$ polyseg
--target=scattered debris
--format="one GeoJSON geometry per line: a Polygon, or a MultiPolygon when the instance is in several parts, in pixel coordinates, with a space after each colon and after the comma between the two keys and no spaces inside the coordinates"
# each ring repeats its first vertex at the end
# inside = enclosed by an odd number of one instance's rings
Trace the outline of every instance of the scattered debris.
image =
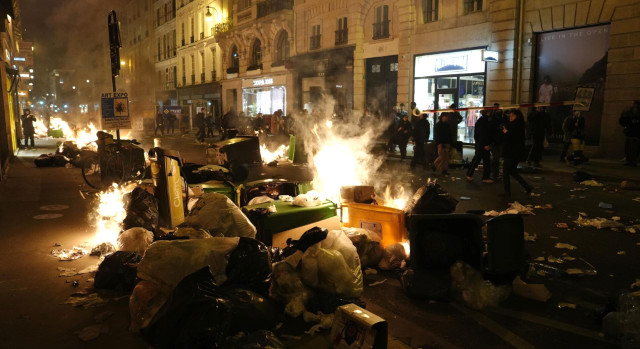
{"type": "Polygon", "coordinates": [[[632,289],[636,288],[640,288],[640,279],[636,278],[635,282],[630,285],[631,290],[632,289]]]}
{"type": "Polygon", "coordinates": [[[364,270],[364,273],[367,275],[374,275],[378,273],[379,272],[375,269],[371,268],[368,268],[364,270]]]}
{"type": "Polygon", "coordinates": [[[98,338],[100,334],[108,333],[108,327],[99,323],[98,325],[94,325],[86,327],[81,330],[76,332],[78,336],[82,341],[87,342],[92,340],[98,338]]]}
{"type": "Polygon", "coordinates": [[[556,243],[554,247],[557,248],[564,249],[575,250],[576,248],[575,246],[565,243],[556,243]]]}
{"type": "Polygon", "coordinates": [[[598,207],[606,209],[612,209],[613,207],[613,205],[609,203],[601,202],[599,202],[598,207]]]}
{"type": "Polygon", "coordinates": [[[462,196],[461,195],[460,200],[470,200],[471,198],[466,196],[462,196]]]}
{"type": "Polygon", "coordinates": [[[551,239],[559,239],[559,237],[551,235],[548,237],[551,239]]]}
{"type": "Polygon", "coordinates": [[[586,180],[579,183],[582,185],[598,187],[602,187],[603,185],[603,184],[596,181],[592,179],[590,180],[586,180]]]}
{"type": "Polygon", "coordinates": [[[544,204],[542,205],[536,205],[535,204],[534,209],[551,209],[554,207],[550,204],[544,204]]]}
{"type": "Polygon", "coordinates": [[[69,304],[75,307],[83,307],[84,309],[88,309],[92,307],[100,306],[106,304],[108,300],[100,297],[97,293],[92,293],[88,294],[78,293],[77,295],[73,295],[66,300],[64,304],[69,304]]]}
{"type": "Polygon", "coordinates": [[[305,334],[312,335],[319,331],[323,329],[327,329],[331,328],[332,324],[333,324],[334,314],[328,314],[326,315],[321,312],[314,314],[304,310],[303,316],[303,320],[308,323],[309,322],[317,322],[317,324],[313,326],[307,331],[305,331],[305,334]]]}
{"type": "Polygon", "coordinates": [[[618,250],[617,255],[626,255],[626,251],[619,251],[618,250]]]}
{"type": "Polygon", "coordinates": [[[514,279],[512,284],[513,288],[513,292],[517,295],[521,297],[538,301],[545,302],[551,297],[551,293],[544,284],[526,284],[519,276],[514,279]]]}
{"type": "Polygon", "coordinates": [[[57,204],[54,204],[50,205],[45,205],[40,207],[40,210],[49,211],[58,211],[66,209],[70,207],[67,205],[57,204]]]}
{"type": "Polygon", "coordinates": [[[535,242],[537,239],[537,234],[533,233],[535,234],[532,235],[526,232],[524,232],[524,240],[526,241],[535,242]]]}
{"type": "Polygon", "coordinates": [[[498,216],[506,214],[514,214],[531,215],[535,215],[533,212],[534,206],[530,205],[523,205],[516,201],[516,202],[510,204],[510,205],[506,210],[498,212],[494,210],[488,211],[483,214],[486,216],[498,216]]]}
{"type": "Polygon", "coordinates": [[[69,268],[61,267],[57,267],[56,269],[61,272],[58,276],[59,277],[71,277],[77,275],[77,273],[76,268],[69,268]]]}
{"type": "Polygon", "coordinates": [[[567,229],[570,227],[565,223],[557,223],[555,224],[557,228],[563,229],[567,229]]]}
{"type": "Polygon", "coordinates": [[[587,219],[580,216],[574,222],[581,226],[592,226],[598,229],[606,228],[619,227],[623,226],[623,224],[617,221],[605,219],[606,218],[599,218],[587,219]]]}
{"type": "Polygon", "coordinates": [[[115,252],[117,250],[115,246],[112,244],[108,242],[104,242],[92,248],[90,255],[93,256],[99,256],[99,257],[107,254],[115,252]]]}
{"type": "Polygon", "coordinates": [[[618,216],[614,216],[610,218],[612,219],[610,220],[616,221],[620,221],[621,218],[618,216]]]}
{"type": "Polygon", "coordinates": [[[59,258],[60,261],[69,261],[78,259],[82,257],[88,253],[88,251],[80,247],[74,246],[73,249],[69,250],[66,249],[52,250],[51,253],[53,256],[59,258]]]}
{"type": "Polygon", "coordinates": [[[373,287],[371,286],[374,286],[379,285],[385,283],[387,281],[386,277],[385,279],[378,281],[372,283],[367,286],[373,287]]]}
{"type": "Polygon", "coordinates": [[[562,309],[563,308],[577,309],[576,308],[576,304],[564,302],[560,302],[559,304],[558,302],[558,308],[562,309]]]}
{"type": "Polygon", "coordinates": [[[632,199],[632,201],[640,202],[640,197],[635,197],[637,198],[632,199]]]}
{"type": "Polygon", "coordinates": [[[38,220],[43,220],[54,219],[59,218],[63,216],[62,214],[41,214],[39,215],[34,216],[31,218],[38,220]]]}

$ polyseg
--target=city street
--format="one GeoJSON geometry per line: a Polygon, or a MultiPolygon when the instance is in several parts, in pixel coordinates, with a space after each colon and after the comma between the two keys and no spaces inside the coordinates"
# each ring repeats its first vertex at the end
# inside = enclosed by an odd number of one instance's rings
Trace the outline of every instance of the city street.
{"type": "MultiPolygon", "coordinates": [[[[608,348],[620,345],[617,340],[604,337],[601,326],[602,315],[615,308],[617,297],[623,292],[629,292],[640,275],[640,237],[622,228],[613,229],[578,226],[575,222],[580,211],[589,218],[617,216],[626,227],[638,225],[639,191],[618,191],[621,178],[638,178],[637,168],[624,168],[618,164],[594,160],[581,170],[601,174],[597,179],[605,186],[591,187],[574,182],[571,173],[575,169],[560,163],[551,163],[557,156],[549,156],[544,168],[537,173],[523,175],[541,196],[532,198],[515,186],[513,198],[523,204],[541,205],[550,204],[553,208],[533,210],[534,215],[524,216],[525,231],[537,239],[525,243],[532,259],[552,256],[557,258],[566,253],[563,264],[543,262],[556,268],[596,269],[596,275],[560,276],[532,274],[528,282],[544,284],[551,291],[552,297],[544,303],[512,295],[498,307],[476,311],[457,301],[441,302],[411,300],[402,290],[398,274],[382,271],[365,277],[364,299],[367,309],[389,321],[389,347],[396,348],[568,348],[573,347],[608,348]],[[574,250],[555,248],[557,242],[575,246],[574,250]],[[612,204],[612,209],[601,208],[602,203],[612,204]],[[566,223],[568,228],[559,228],[557,223],[566,223]]],[[[23,150],[12,163],[9,178],[0,184],[0,219],[4,222],[0,242],[0,309],[4,310],[0,324],[0,346],[8,348],[48,347],[53,348],[143,348],[148,347],[140,337],[129,332],[128,294],[108,295],[109,303],[84,309],[64,304],[71,294],[92,286],[92,273],[61,278],[62,268],[82,269],[99,263],[98,257],[86,256],[74,261],[59,261],[51,254],[53,250],[83,245],[93,237],[94,231],[88,224],[87,217],[95,208],[90,196],[82,196],[79,189],[86,189],[79,168],[35,168],[33,158],[41,153],[54,152],[55,140],[39,140],[35,150],[23,150]],[[77,336],[77,331],[99,324],[100,337],[85,345],[77,336]]],[[[466,182],[463,170],[453,169],[450,176],[438,178],[444,189],[460,200],[456,212],[505,209],[501,183],[483,184],[477,174],[475,182],[466,182]]],[[[408,160],[402,162],[392,154],[383,166],[379,180],[402,180],[416,188],[434,174],[430,171],[409,172],[408,160]]],[[[205,145],[198,144],[190,137],[163,137],[160,146],[179,151],[186,161],[204,163],[205,145]]],[[[250,176],[267,178],[308,179],[309,173],[305,166],[283,164],[276,167],[252,167],[250,176]]],[[[317,347],[318,338],[296,333],[286,323],[276,335],[295,335],[286,341],[287,346],[298,348],[317,347]]],[[[146,150],[154,141],[149,137],[141,137],[142,144],[146,150]]]]}

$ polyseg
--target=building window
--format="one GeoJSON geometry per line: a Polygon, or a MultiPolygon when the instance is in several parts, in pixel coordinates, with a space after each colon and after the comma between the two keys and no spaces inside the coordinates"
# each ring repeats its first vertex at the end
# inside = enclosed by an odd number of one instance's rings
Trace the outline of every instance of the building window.
{"type": "Polygon", "coordinates": [[[380,6],[376,8],[375,17],[375,21],[373,25],[373,39],[383,39],[389,37],[389,22],[390,24],[388,5],[383,5],[385,6],[380,6]]]}
{"type": "Polygon", "coordinates": [[[483,3],[482,0],[464,0],[464,12],[465,14],[482,11],[482,7],[483,3]]]}
{"type": "Polygon", "coordinates": [[[438,4],[439,0],[423,0],[422,3],[423,19],[423,23],[427,23],[437,21],[438,19],[438,4]]]}
{"type": "Polygon", "coordinates": [[[227,70],[227,74],[231,74],[238,73],[239,69],[239,58],[237,46],[234,45],[231,51],[231,63],[228,69],[227,70]]]}
{"type": "Polygon", "coordinates": [[[348,40],[348,32],[347,17],[342,17],[344,18],[339,18],[337,24],[337,29],[335,33],[335,45],[347,44],[348,40]]]}
{"type": "Polygon", "coordinates": [[[315,25],[313,26],[312,27],[312,35],[310,38],[310,49],[319,49],[321,46],[321,40],[320,25],[315,25]]]}
{"type": "Polygon", "coordinates": [[[185,24],[183,21],[181,24],[181,36],[182,34],[181,42],[181,46],[184,46],[185,44],[185,24]]]}
{"type": "Polygon", "coordinates": [[[289,59],[290,51],[290,44],[288,38],[288,31],[282,30],[278,36],[276,42],[276,55],[274,64],[271,66],[276,66],[283,65],[285,60],[289,59]]]}
{"type": "Polygon", "coordinates": [[[196,71],[195,57],[192,53],[190,56],[191,66],[190,64],[191,70],[191,83],[192,85],[195,84],[195,69],[196,71]]]}
{"type": "Polygon", "coordinates": [[[251,7],[251,0],[240,0],[238,3],[238,11],[241,11],[250,7],[251,7]]]}
{"type": "Polygon", "coordinates": [[[248,68],[247,70],[251,70],[262,69],[262,56],[261,43],[259,39],[255,39],[252,46],[251,64],[248,68]]]}

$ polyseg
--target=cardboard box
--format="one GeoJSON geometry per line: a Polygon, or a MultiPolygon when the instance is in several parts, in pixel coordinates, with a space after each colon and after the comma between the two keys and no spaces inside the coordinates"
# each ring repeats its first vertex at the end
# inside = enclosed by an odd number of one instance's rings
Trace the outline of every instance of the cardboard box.
{"type": "Polygon", "coordinates": [[[386,320],[354,304],[348,304],[338,308],[335,313],[333,325],[330,334],[330,341],[333,348],[340,349],[366,348],[379,349],[387,348],[387,338],[388,326],[386,320]]]}
{"type": "Polygon", "coordinates": [[[405,236],[404,211],[398,209],[382,206],[353,203],[343,204],[342,210],[343,226],[366,229],[380,234],[382,238],[381,245],[384,248],[395,243],[401,242],[405,240],[405,236]]]}

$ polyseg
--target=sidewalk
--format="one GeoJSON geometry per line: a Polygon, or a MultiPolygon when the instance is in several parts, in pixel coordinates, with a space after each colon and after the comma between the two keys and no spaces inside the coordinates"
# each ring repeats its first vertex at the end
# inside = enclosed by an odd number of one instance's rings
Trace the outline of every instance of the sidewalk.
{"type": "MultiPolygon", "coordinates": [[[[589,161],[579,166],[575,166],[559,161],[559,151],[552,149],[546,149],[541,163],[543,167],[537,170],[538,174],[551,173],[556,173],[565,174],[571,176],[578,170],[586,172],[590,174],[596,179],[611,181],[634,180],[640,177],[640,167],[629,167],[623,165],[623,161],[619,161],[601,158],[590,158],[589,161]]],[[[469,162],[473,159],[475,151],[472,145],[464,145],[463,150],[462,159],[469,162]]],[[[414,154],[412,145],[407,145],[407,155],[404,161],[409,164],[414,154]]],[[[388,153],[388,157],[400,160],[400,153],[397,149],[394,153],[388,153]]],[[[384,147],[386,143],[378,142],[378,146],[384,147]]]]}

